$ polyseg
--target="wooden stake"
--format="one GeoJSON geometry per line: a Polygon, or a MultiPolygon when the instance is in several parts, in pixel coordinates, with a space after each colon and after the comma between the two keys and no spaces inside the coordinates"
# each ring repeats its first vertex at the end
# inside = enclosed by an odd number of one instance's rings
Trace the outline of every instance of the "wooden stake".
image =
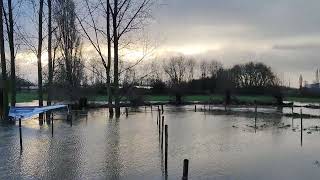
{"type": "Polygon", "coordinates": [[[183,164],[183,175],[182,180],[188,180],[188,172],[189,160],[188,159],[184,159],[183,164]]]}
{"type": "MultiPolygon", "coordinates": [[[[54,133],[53,119],[53,115],[51,118],[51,124],[52,134],[52,138],[54,133]]],[[[71,120],[71,122],[72,122],[72,121],[71,120]]]]}
{"type": "Polygon", "coordinates": [[[126,107],[125,109],[126,117],[128,117],[128,108],[126,107]]]}
{"type": "Polygon", "coordinates": [[[23,149],[22,136],[22,131],[21,122],[21,118],[19,118],[19,131],[20,145],[20,149],[21,153],[23,149]]]}
{"type": "Polygon", "coordinates": [[[194,109],[194,111],[197,112],[197,108],[195,104],[194,109]]]}
{"type": "Polygon", "coordinates": [[[163,148],[163,139],[164,135],[163,137],[164,133],[164,116],[162,116],[162,120],[161,133],[161,151],[163,148]]]}
{"type": "Polygon", "coordinates": [[[165,170],[167,173],[168,161],[168,125],[165,125],[165,170]]]}
{"type": "Polygon", "coordinates": [[[257,104],[255,104],[255,130],[257,128],[256,124],[257,118],[257,104]]]}
{"type": "Polygon", "coordinates": [[[162,103],[161,108],[162,114],[164,114],[164,108],[162,103]]]}
{"type": "Polygon", "coordinates": [[[302,109],[300,109],[301,121],[301,147],[303,143],[303,122],[302,113],[302,109]]]}

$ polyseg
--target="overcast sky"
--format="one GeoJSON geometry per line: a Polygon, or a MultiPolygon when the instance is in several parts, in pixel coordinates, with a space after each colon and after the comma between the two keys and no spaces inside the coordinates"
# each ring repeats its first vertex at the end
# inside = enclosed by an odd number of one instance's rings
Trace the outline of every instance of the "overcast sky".
{"type": "MultiPolygon", "coordinates": [[[[220,61],[227,67],[237,63],[241,63],[251,61],[261,61],[272,67],[276,73],[288,83],[290,78],[291,86],[297,87],[300,73],[310,84],[315,78],[315,70],[320,67],[320,0],[159,0],[161,5],[156,5],[153,15],[153,20],[148,27],[148,31],[153,41],[157,42],[157,52],[160,54],[177,53],[181,53],[192,56],[199,60],[203,59],[208,60],[214,59],[220,61]]],[[[36,61],[30,63],[24,59],[28,56],[20,52],[18,56],[17,60],[22,59],[20,62],[20,72],[30,79],[36,81],[36,73],[30,73],[30,68],[36,72],[36,61]]]]}
{"type": "Polygon", "coordinates": [[[314,75],[317,68],[320,68],[320,13],[319,9],[320,5],[320,0],[208,0],[163,0],[163,5],[158,6],[154,12],[154,22],[150,28],[154,36],[161,46],[157,49],[162,52],[179,52],[197,57],[205,59],[217,59],[227,66],[252,60],[261,61],[269,65],[288,83],[290,78],[291,86],[298,86],[298,75],[302,74],[307,81],[311,82],[315,79],[314,75]]]}

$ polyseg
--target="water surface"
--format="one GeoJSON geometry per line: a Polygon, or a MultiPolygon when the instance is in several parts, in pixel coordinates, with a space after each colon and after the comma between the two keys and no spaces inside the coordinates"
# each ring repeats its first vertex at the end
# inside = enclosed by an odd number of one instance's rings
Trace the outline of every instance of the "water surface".
{"type": "MultiPolygon", "coordinates": [[[[87,116],[78,115],[74,117],[72,125],[65,120],[54,120],[54,137],[51,137],[51,125],[44,124],[40,127],[37,119],[23,122],[23,151],[20,155],[18,126],[9,125],[0,125],[0,179],[156,179],[165,179],[163,168],[163,158],[160,148],[157,124],[157,111],[150,112],[150,108],[131,109],[128,117],[122,116],[119,120],[107,118],[107,109],[90,110],[87,116]]],[[[168,179],[180,179],[182,174],[182,163],[185,158],[190,159],[190,179],[221,179],[225,180],[236,179],[245,180],[266,179],[320,179],[320,173],[320,145],[319,141],[320,132],[312,130],[303,130],[303,143],[301,147],[300,134],[300,119],[294,119],[278,116],[270,116],[258,117],[256,131],[250,126],[254,125],[254,117],[250,115],[218,115],[208,112],[194,112],[193,106],[176,107],[166,106],[164,116],[169,129],[168,179]],[[288,124],[294,127],[278,128],[288,124]]],[[[304,128],[320,125],[319,119],[305,119],[304,128]]],[[[274,112],[280,110],[273,108],[262,108],[258,111],[274,112]]],[[[284,108],[284,112],[292,110],[284,108]]],[[[314,114],[320,110],[313,110],[314,114]]]]}

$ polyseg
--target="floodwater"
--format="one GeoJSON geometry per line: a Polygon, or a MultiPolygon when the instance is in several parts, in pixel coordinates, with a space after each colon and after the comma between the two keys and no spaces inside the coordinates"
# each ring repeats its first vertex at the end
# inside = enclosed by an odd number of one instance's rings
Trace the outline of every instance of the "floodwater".
{"type": "MultiPolygon", "coordinates": [[[[189,159],[189,179],[256,180],[284,179],[297,180],[303,179],[314,180],[320,178],[320,131],[308,130],[309,127],[320,125],[319,119],[303,119],[303,127],[307,129],[303,133],[303,141],[301,145],[300,119],[294,119],[278,116],[265,116],[256,118],[258,129],[254,131],[254,115],[219,115],[208,112],[194,112],[194,106],[187,106],[179,107],[165,106],[164,118],[169,130],[168,163],[168,174],[166,178],[164,171],[164,161],[160,146],[157,122],[157,111],[150,112],[150,108],[130,109],[129,116],[122,115],[120,119],[107,119],[107,109],[90,110],[86,115],[79,113],[73,117],[72,127],[68,121],[59,118],[54,121],[54,136],[51,138],[51,125],[44,124],[40,127],[37,119],[22,122],[23,144],[23,152],[20,154],[18,125],[0,125],[0,179],[138,179],[180,179],[182,175],[182,167],[183,159],[189,159]],[[292,127],[278,128],[288,124],[292,127]]],[[[280,110],[264,108],[258,111],[274,112],[280,110]]],[[[284,112],[291,112],[291,109],[283,109],[284,112]]],[[[296,113],[301,109],[295,109],[296,113]]],[[[318,113],[318,109],[312,113],[318,113]]]]}

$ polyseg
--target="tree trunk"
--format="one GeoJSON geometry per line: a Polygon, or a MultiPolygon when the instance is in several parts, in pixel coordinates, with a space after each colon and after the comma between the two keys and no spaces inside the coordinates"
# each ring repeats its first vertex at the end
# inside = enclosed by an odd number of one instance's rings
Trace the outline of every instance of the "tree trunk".
{"type": "Polygon", "coordinates": [[[108,53],[108,59],[106,72],[107,82],[107,88],[108,98],[109,116],[112,117],[113,117],[114,112],[113,111],[112,97],[111,84],[110,70],[111,66],[111,43],[110,26],[110,4],[109,0],[107,0],[107,35],[108,53]]]}
{"type": "Polygon", "coordinates": [[[10,0],[8,0],[8,4],[9,20],[9,26],[8,35],[10,52],[11,64],[11,77],[10,75],[11,81],[11,106],[13,106],[14,107],[16,103],[16,82],[15,65],[15,58],[14,41],[14,27],[13,16],[12,1],[10,0]]]}
{"type": "MultiPolygon", "coordinates": [[[[39,14],[38,29],[39,30],[38,35],[38,48],[37,57],[38,63],[37,61],[38,67],[38,89],[39,105],[40,107],[43,106],[43,97],[42,80],[42,64],[41,60],[42,48],[42,24],[43,6],[43,1],[45,0],[40,0],[39,14]]],[[[43,114],[40,114],[39,117],[40,120],[42,120],[43,116],[43,114]]]]}
{"type": "Polygon", "coordinates": [[[118,23],[117,19],[118,13],[118,0],[114,0],[114,4],[113,23],[113,28],[114,46],[114,88],[115,106],[115,112],[116,118],[119,118],[120,116],[120,106],[119,89],[119,75],[118,71],[119,51],[119,43],[117,27],[118,23]]]}
{"type": "Polygon", "coordinates": [[[49,0],[47,1],[48,5],[48,88],[47,90],[48,94],[47,105],[51,105],[52,95],[52,89],[53,75],[52,58],[52,7],[51,0],[49,0]]]}
{"type": "Polygon", "coordinates": [[[7,119],[8,111],[8,90],[6,84],[7,86],[7,72],[6,67],[5,50],[4,43],[3,24],[3,0],[0,0],[0,48],[1,60],[2,76],[3,94],[2,100],[4,100],[0,103],[2,103],[3,111],[1,115],[2,117],[2,119],[7,119]]]}

